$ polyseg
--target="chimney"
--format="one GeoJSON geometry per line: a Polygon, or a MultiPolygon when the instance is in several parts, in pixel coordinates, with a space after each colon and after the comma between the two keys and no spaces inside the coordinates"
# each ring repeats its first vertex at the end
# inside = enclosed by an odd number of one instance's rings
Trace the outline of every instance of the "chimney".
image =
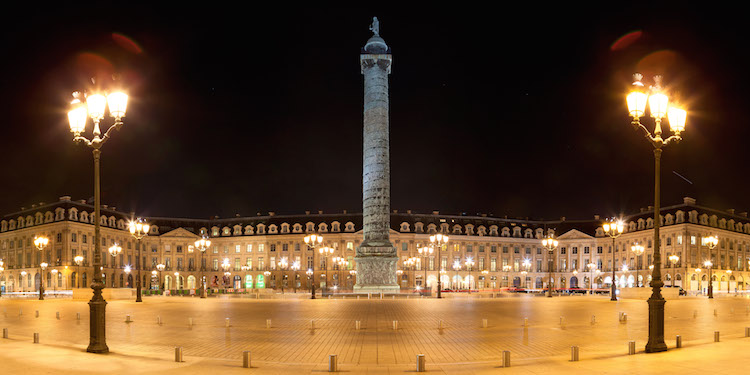
{"type": "Polygon", "coordinates": [[[69,196],[61,196],[60,198],[59,196],[59,201],[63,202],[67,202],[71,200],[71,197],[69,196]]]}
{"type": "Polygon", "coordinates": [[[310,213],[309,209],[308,211],[307,209],[305,212],[306,215],[309,215],[310,213]]]}
{"type": "Polygon", "coordinates": [[[433,211],[432,214],[435,215],[439,215],[439,211],[433,211]]]}
{"type": "Polygon", "coordinates": [[[323,214],[323,212],[324,211],[320,210],[319,209],[318,214],[323,214]]]}
{"type": "Polygon", "coordinates": [[[31,205],[32,210],[33,209],[36,208],[37,205],[35,203],[31,205]]]}
{"type": "Polygon", "coordinates": [[[647,211],[651,211],[654,210],[654,206],[649,205],[647,211]]]}
{"type": "Polygon", "coordinates": [[[275,212],[273,211],[269,211],[268,214],[270,216],[275,216],[275,212]]]}
{"type": "Polygon", "coordinates": [[[343,210],[343,214],[347,214],[347,210],[345,210],[347,209],[343,210]]]}
{"type": "Polygon", "coordinates": [[[481,217],[487,217],[487,214],[483,213],[482,212],[481,217]]]}
{"type": "Polygon", "coordinates": [[[640,213],[642,213],[646,212],[646,209],[642,207],[640,209],[640,213]]]}
{"type": "Polygon", "coordinates": [[[393,212],[394,214],[398,214],[398,210],[396,209],[394,209],[393,212]]]}
{"type": "Polygon", "coordinates": [[[748,212],[741,212],[740,211],[739,216],[747,218],[748,216],[748,212]]]}
{"type": "Polygon", "coordinates": [[[727,212],[732,215],[735,215],[735,209],[728,209],[727,212]]]}
{"type": "Polygon", "coordinates": [[[102,209],[108,209],[108,205],[101,205],[102,209]]]}
{"type": "Polygon", "coordinates": [[[684,204],[687,205],[695,205],[696,203],[696,199],[689,197],[684,197],[683,200],[684,204]]]}
{"type": "Polygon", "coordinates": [[[412,210],[407,210],[407,214],[412,214],[412,210]]]}
{"type": "Polygon", "coordinates": [[[598,221],[599,219],[600,221],[600,216],[598,215],[594,215],[594,219],[598,221]]]}
{"type": "Polygon", "coordinates": [[[564,217],[560,217],[562,218],[559,220],[564,221],[566,220],[566,217],[562,216],[564,217]]]}

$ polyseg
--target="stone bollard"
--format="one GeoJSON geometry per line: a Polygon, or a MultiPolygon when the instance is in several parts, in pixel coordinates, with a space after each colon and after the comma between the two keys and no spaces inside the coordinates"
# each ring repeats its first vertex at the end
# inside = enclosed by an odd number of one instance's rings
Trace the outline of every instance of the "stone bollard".
{"type": "Polygon", "coordinates": [[[579,347],[577,346],[571,346],[571,360],[569,361],[579,361],[579,347]]]}
{"type": "Polygon", "coordinates": [[[392,300],[395,300],[395,295],[392,295],[392,300]]]}
{"type": "Polygon", "coordinates": [[[126,318],[125,323],[132,323],[133,321],[132,322],[131,317],[128,313],[128,315],[126,315],[126,318]]]}
{"type": "Polygon", "coordinates": [[[438,329],[443,329],[443,321],[441,320],[439,320],[438,325],[438,329]]]}
{"type": "Polygon", "coordinates": [[[382,292],[380,292],[380,299],[382,300],[384,297],[384,293],[382,292]]]}
{"type": "Polygon", "coordinates": [[[190,328],[191,327],[193,326],[193,319],[191,316],[188,320],[188,324],[190,328]]]}
{"type": "Polygon", "coordinates": [[[272,325],[272,323],[271,319],[267,319],[266,322],[266,328],[269,328],[270,329],[272,325]]]}
{"type": "Polygon", "coordinates": [[[482,322],[482,328],[487,328],[488,323],[487,319],[483,319],[482,322]]]}
{"type": "Polygon", "coordinates": [[[676,335],[676,348],[682,348],[682,339],[681,335],[676,335]]]}
{"type": "Polygon", "coordinates": [[[39,312],[37,309],[35,312],[35,317],[38,318],[39,316],[39,312]]]}
{"type": "Polygon", "coordinates": [[[81,319],[80,312],[77,312],[76,315],[76,319],[79,320],[81,319]]]}
{"type": "Polygon", "coordinates": [[[23,314],[23,313],[22,309],[19,309],[19,316],[22,316],[23,314]]]}
{"type": "Polygon", "coordinates": [[[718,316],[718,314],[717,309],[714,309],[714,316],[718,316]]]}
{"type": "Polygon", "coordinates": [[[336,372],[338,371],[337,362],[337,355],[333,354],[331,355],[329,355],[329,361],[328,372],[336,372]]]}
{"type": "Polygon", "coordinates": [[[249,351],[243,351],[243,368],[250,368],[251,366],[251,352],[249,351]]]}
{"type": "Polygon", "coordinates": [[[564,323],[564,317],[562,316],[560,316],[559,321],[559,325],[561,325],[561,327],[564,323]]]}
{"type": "Polygon", "coordinates": [[[229,328],[230,326],[230,318],[225,318],[225,327],[229,328]]]}
{"type": "Polygon", "coordinates": [[[426,359],[424,354],[418,354],[416,360],[416,372],[425,372],[426,359]]]}
{"type": "Polygon", "coordinates": [[[393,320],[392,326],[393,330],[398,330],[398,322],[397,320],[393,320]]]}
{"type": "Polygon", "coordinates": [[[60,320],[60,312],[56,312],[56,319],[59,320],[60,320]]]}
{"type": "Polygon", "coordinates": [[[693,317],[694,318],[698,317],[697,316],[697,310],[694,310],[693,317]]]}
{"type": "Polygon", "coordinates": [[[33,343],[38,344],[39,342],[39,333],[34,333],[33,336],[33,343]]]}
{"type": "Polygon", "coordinates": [[[183,348],[181,347],[175,347],[175,362],[183,362],[183,348]]]}
{"type": "Polygon", "coordinates": [[[591,320],[591,324],[595,324],[596,323],[596,319],[595,315],[592,315],[591,320]]]}
{"type": "Polygon", "coordinates": [[[368,300],[372,298],[372,294],[370,293],[368,293],[368,300]]]}
{"type": "Polygon", "coordinates": [[[157,325],[161,325],[162,324],[161,317],[159,316],[157,316],[157,325]]]}
{"type": "Polygon", "coordinates": [[[719,342],[720,340],[720,332],[718,331],[714,331],[714,342],[719,342]]]}
{"type": "Polygon", "coordinates": [[[2,334],[2,338],[4,339],[8,339],[8,328],[3,328],[2,334]]]}
{"type": "Polygon", "coordinates": [[[357,320],[356,322],[355,320],[355,330],[360,330],[361,328],[361,321],[357,320]]]}
{"type": "Polygon", "coordinates": [[[510,359],[511,352],[507,350],[506,350],[502,352],[502,363],[501,367],[505,368],[511,366],[510,359]]]}
{"type": "Polygon", "coordinates": [[[634,340],[630,340],[628,346],[628,353],[629,355],[633,355],[636,354],[636,343],[634,340]]]}
{"type": "Polygon", "coordinates": [[[745,327],[745,337],[750,337],[750,327],[745,327]]]}
{"type": "Polygon", "coordinates": [[[359,294],[358,296],[357,294],[357,300],[361,299],[360,298],[359,294]]]}
{"type": "Polygon", "coordinates": [[[627,313],[621,312],[620,314],[619,321],[622,323],[627,323],[627,313]]]}
{"type": "Polygon", "coordinates": [[[312,320],[310,322],[310,328],[314,330],[315,328],[315,322],[316,321],[312,320]]]}

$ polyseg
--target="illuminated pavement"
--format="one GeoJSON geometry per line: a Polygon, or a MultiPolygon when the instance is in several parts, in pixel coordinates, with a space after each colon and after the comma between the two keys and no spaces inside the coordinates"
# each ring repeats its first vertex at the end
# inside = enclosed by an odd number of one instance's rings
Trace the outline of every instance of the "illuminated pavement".
{"type": "MultiPolygon", "coordinates": [[[[110,360],[112,364],[134,357],[139,358],[139,372],[179,370],[179,366],[220,366],[230,368],[241,365],[242,351],[251,350],[255,372],[283,373],[292,368],[306,373],[326,370],[328,354],[338,354],[341,370],[380,373],[414,371],[415,354],[426,354],[429,369],[456,373],[498,371],[502,350],[511,350],[514,367],[502,371],[544,372],[558,365],[580,370],[603,360],[631,361],[657,358],[653,355],[627,356],[627,341],[636,340],[638,352],[642,352],[647,338],[647,305],[645,301],[627,300],[611,303],[607,297],[563,297],[549,298],[519,295],[503,298],[479,298],[474,295],[443,299],[401,299],[393,300],[317,299],[258,300],[242,298],[230,298],[148,297],[143,304],[112,300],[107,307],[107,342],[114,355],[98,356],[81,353],[88,343],[88,305],[83,301],[59,300],[0,300],[0,327],[9,329],[10,340],[0,340],[0,361],[6,363],[15,356],[61,350],[71,355],[70,370],[75,369],[75,360],[96,357],[98,362],[110,360]],[[581,363],[567,363],[571,344],[580,346],[581,363]],[[175,346],[183,346],[186,363],[171,363],[175,346]],[[42,345],[30,344],[34,331],[40,333],[42,345]],[[627,323],[619,323],[618,312],[628,313],[627,323]],[[125,323],[125,314],[130,314],[134,323],[125,323]],[[355,320],[361,320],[361,330],[355,330],[355,320]],[[392,320],[398,320],[398,330],[392,330],[392,320]],[[266,319],[272,319],[272,328],[266,328],[266,319]],[[488,328],[482,328],[482,319],[488,319],[488,328]],[[230,328],[225,328],[225,318],[230,318],[230,328]],[[76,320],[76,312],[81,312],[81,321],[76,320]],[[61,314],[60,321],[54,316],[58,310],[61,314]],[[157,325],[157,316],[161,316],[162,324],[157,325]],[[311,320],[315,320],[315,329],[310,328],[311,320]],[[526,316],[529,327],[522,326],[526,316]],[[437,329],[441,319],[444,329],[437,329]]],[[[750,347],[750,339],[743,339],[745,325],[750,327],[750,298],[727,297],[710,300],[696,297],[667,302],[666,307],[666,342],[673,348],[675,335],[682,334],[685,349],[670,351],[667,355],[714,350],[720,345],[750,347]],[[713,344],[713,331],[721,331],[722,343],[713,344]]],[[[194,371],[208,371],[204,368],[193,367],[194,371]]]]}

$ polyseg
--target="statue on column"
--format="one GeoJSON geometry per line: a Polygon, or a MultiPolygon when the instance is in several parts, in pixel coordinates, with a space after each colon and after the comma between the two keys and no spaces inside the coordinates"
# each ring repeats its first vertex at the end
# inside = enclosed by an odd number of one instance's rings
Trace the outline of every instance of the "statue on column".
{"type": "Polygon", "coordinates": [[[378,21],[377,17],[373,17],[373,21],[369,29],[370,30],[373,32],[374,36],[379,36],[379,29],[380,31],[379,20],[378,21]]]}

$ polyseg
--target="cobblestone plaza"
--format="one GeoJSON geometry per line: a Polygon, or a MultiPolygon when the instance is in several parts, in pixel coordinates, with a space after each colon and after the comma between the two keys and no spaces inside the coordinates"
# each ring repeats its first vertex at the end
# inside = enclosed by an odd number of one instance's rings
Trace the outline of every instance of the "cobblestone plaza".
{"type": "MultiPolygon", "coordinates": [[[[565,361],[572,345],[580,346],[581,360],[615,358],[627,354],[627,342],[634,339],[641,353],[647,337],[647,305],[639,300],[609,301],[607,297],[574,296],[546,298],[529,295],[514,295],[495,298],[475,294],[450,297],[442,300],[427,298],[368,299],[362,298],[308,300],[291,295],[272,299],[230,298],[148,297],[142,305],[127,301],[109,301],[107,318],[108,342],[113,353],[130,357],[145,356],[167,362],[173,359],[174,346],[183,346],[186,367],[192,362],[210,359],[229,367],[240,367],[243,351],[250,350],[254,367],[270,369],[292,366],[301,369],[325,369],[329,354],[337,354],[340,368],[350,370],[399,366],[413,370],[416,354],[425,354],[429,365],[447,367],[464,364],[490,369],[500,366],[502,350],[511,350],[514,362],[530,369],[565,361]],[[618,318],[620,312],[628,313],[627,322],[620,322],[618,318]],[[359,331],[354,325],[358,319],[362,323],[359,331]],[[397,329],[393,329],[393,320],[399,321],[397,329]],[[267,319],[272,319],[270,328],[266,327],[267,319]],[[128,314],[133,323],[125,323],[128,314]]],[[[2,356],[9,355],[8,347],[31,342],[34,333],[40,333],[42,346],[83,350],[88,341],[88,315],[86,302],[60,299],[41,301],[3,298],[0,302],[0,325],[9,330],[9,339],[2,341],[2,356]]],[[[713,331],[720,331],[722,340],[736,341],[744,336],[743,328],[750,319],[750,299],[740,296],[711,299],[689,297],[670,301],[666,305],[666,335],[670,348],[674,348],[674,336],[682,335],[684,348],[699,348],[713,342],[713,331]]]]}

